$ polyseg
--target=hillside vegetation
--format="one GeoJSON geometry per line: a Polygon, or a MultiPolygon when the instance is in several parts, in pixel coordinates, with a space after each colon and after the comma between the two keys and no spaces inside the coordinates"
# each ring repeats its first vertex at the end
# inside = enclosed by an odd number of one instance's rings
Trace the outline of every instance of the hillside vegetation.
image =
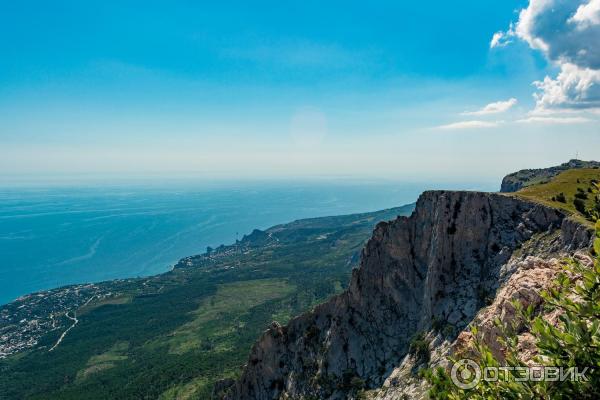
{"type": "Polygon", "coordinates": [[[501,192],[515,192],[523,188],[530,186],[548,182],[554,177],[565,171],[576,169],[585,169],[600,168],[600,162],[594,161],[585,161],[574,159],[560,165],[547,168],[535,169],[525,169],[510,174],[504,177],[501,186],[501,192]]]}
{"type": "Polygon", "coordinates": [[[591,226],[600,211],[597,196],[594,192],[596,187],[600,182],[600,169],[572,169],[561,173],[548,181],[548,182],[535,184],[524,188],[515,193],[516,196],[526,198],[556,208],[566,211],[579,220],[591,226]]]}
{"type": "MultiPolygon", "coordinates": [[[[204,254],[182,259],[172,272],[149,278],[107,282],[97,285],[99,293],[83,306],[75,304],[68,315],[77,315],[78,321],[54,350],[49,351],[73,320],[62,318],[63,324],[43,336],[35,347],[0,360],[0,399],[209,399],[214,383],[220,379],[237,376],[255,340],[274,320],[283,323],[342,290],[347,286],[352,268],[357,266],[360,251],[377,222],[412,213],[413,205],[372,213],[302,220],[274,227],[266,231],[255,231],[234,245],[210,249],[204,254]]],[[[28,318],[43,318],[54,298],[69,299],[61,293],[68,292],[67,288],[34,295],[35,300],[45,296],[48,300],[29,308],[28,318]]],[[[21,303],[14,303],[0,308],[15,314],[21,303]]],[[[0,332],[7,332],[14,327],[0,326],[0,332]]],[[[84,290],[76,287],[69,292],[84,290]]]]}

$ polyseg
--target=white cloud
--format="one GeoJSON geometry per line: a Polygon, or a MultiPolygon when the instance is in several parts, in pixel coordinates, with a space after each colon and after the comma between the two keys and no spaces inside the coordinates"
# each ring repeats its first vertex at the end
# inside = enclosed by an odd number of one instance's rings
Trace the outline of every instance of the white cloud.
{"type": "Polygon", "coordinates": [[[503,121],[490,121],[472,120],[470,121],[464,121],[443,125],[437,127],[437,129],[446,130],[455,130],[470,129],[491,128],[498,127],[503,121]]]}
{"type": "Polygon", "coordinates": [[[544,109],[562,108],[581,109],[600,107],[600,69],[596,70],[588,68],[581,68],[575,65],[568,63],[561,65],[561,70],[556,78],[545,77],[543,81],[537,81],[533,83],[540,91],[534,94],[537,104],[537,108],[544,109]]]}
{"type": "Polygon", "coordinates": [[[500,113],[508,111],[508,110],[518,103],[517,99],[511,97],[509,100],[503,101],[494,102],[487,105],[481,109],[477,111],[469,112],[465,112],[461,114],[465,115],[486,115],[500,113]]]}
{"type": "Polygon", "coordinates": [[[499,31],[493,34],[493,36],[490,42],[490,48],[503,47],[513,42],[511,39],[515,36],[514,27],[512,23],[511,24],[509,30],[505,32],[503,31],[499,31]]]}
{"type": "Polygon", "coordinates": [[[495,32],[491,42],[491,47],[500,47],[508,43],[510,39],[516,37],[528,43],[531,48],[542,51],[548,60],[560,68],[560,72],[556,78],[547,76],[543,81],[534,82],[539,91],[536,95],[538,109],[550,108],[565,109],[586,109],[600,107],[600,0],[530,0],[528,7],[520,11],[518,23],[504,32],[495,32]]]}
{"type": "Polygon", "coordinates": [[[511,43],[511,41],[507,40],[508,36],[507,34],[501,31],[494,33],[490,43],[490,48],[501,47],[511,43]]]}
{"type": "Polygon", "coordinates": [[[591,0],[588,4],[580,5],[575,14],[570,21],[579,24],[580,26],[587,27],[591,25],[600,25],[600,0],[591,0]]]}
{"type": "Polygon", "coordinates": [[[520,119],[515,122],[521,123],[525,123],[530,124],[534,123],[545,124],[577,124],[590,122],[591,120],[587,118],[581,117],[544,117],[532,116],[525,119],[520,119]]]}

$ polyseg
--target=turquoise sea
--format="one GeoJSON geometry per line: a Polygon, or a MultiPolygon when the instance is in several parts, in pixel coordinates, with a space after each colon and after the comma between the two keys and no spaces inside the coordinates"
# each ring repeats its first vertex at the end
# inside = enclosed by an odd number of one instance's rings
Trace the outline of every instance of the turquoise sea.
{"type": "Polygon", "coordinates": [[[405,184],[394,182],[345,182],[321,181],[296,183],[240,183],[204,184],[200,183],[148,184],[34,187],[0,187],[0,305],[25,294],[75,283],[92,282],[120,278],[150,275],[166,271],[181,257],[204,252],[207,247],[230,243],[255,228],[262,229],[301,218],[371,211],[414,202],[422,190],[441,186],[468,189],[494,189],[485,185],[465,185],[405,184]]]}

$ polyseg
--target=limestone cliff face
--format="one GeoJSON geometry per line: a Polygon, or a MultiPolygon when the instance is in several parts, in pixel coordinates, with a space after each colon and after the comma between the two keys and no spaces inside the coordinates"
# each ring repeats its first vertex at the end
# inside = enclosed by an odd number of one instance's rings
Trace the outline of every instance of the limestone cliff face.
{"type": "Polygon", "coordinates": [[[299,398],[338,399],[351,398],[355,387],[386,388],[379,393],[379,398],[397,398],[399,393],[415,394],[419,391],[405,392],[409,378],[406,373],[416,362],[409,362],[409,342],[416,333],[426,332],[435,339],[432,345],[439,356],[455,342],[459,334],[496,295],[522,267],[528,256],[549,258],[589,247],[592,239],[592,231],[569,220],[559,211],[505,195],[470,192],[430,191],[421,195],[413,215],[379,224],[363,250],[360,268],[354,271],[349,289],[308,313],[294,319],[285,327],[274,324],[255,344],[240,380],[223,391],[223,397],[229,399],[294,399],[299,398]]]}

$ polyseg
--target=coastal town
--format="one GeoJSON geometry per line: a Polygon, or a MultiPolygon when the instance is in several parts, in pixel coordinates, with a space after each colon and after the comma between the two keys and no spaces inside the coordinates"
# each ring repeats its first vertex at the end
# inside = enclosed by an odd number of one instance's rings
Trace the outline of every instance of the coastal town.
{"type": "MultiPolygon", "coordinates": [[[[77,323],[77,315],[89,308],[121,301],[135,295],[149,295],[160,292],[164,287],[160,277],[164,275],[157,275],[152,277],[143,278],[121,279],[92,284],[73,285],[23,296],[10,303],[0,306],[0,359],[39,346],[47,346],[49,351],[55,349],[77,323]]],[[[224,270],[232,269],[236,266],[221,262],[229,258],[249,257],[253,249],[277,246],[280,241],[270,232],[255,230],[231,245],[221,245],[214,249],[209,247],[205,253],[183,258],[173,266],[172,270],[180,271],[187,268],[201,268],[208,272],[214,268],[224,270]]]]}
{"type": "Polygon", "coordinates": [[[13,354],[35,347],[43,336],[55,331],[58,336],[73,323],[67,314],[87,305],[93,300],[101,301],[114,296],[114,292],[107,290],[106,284],[82,284],[44,291],[20,297],[14,301],[0,307],[0,358],[5,358],[13,354]]]}

